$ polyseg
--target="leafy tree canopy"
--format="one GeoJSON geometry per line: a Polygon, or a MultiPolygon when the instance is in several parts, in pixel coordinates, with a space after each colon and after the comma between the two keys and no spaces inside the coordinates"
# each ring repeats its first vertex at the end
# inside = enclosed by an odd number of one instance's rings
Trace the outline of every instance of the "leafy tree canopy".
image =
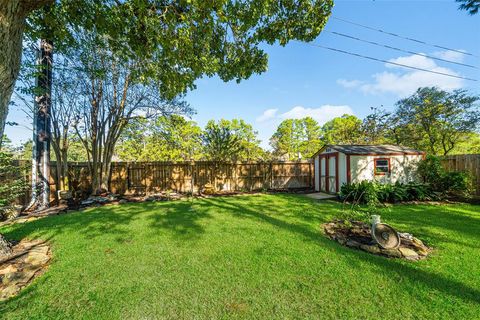
{"type": "Polygon", "coordinates": [[[229,120],[222,119],[217,122],[210,120],[207,124],[202,135],[204,150],[206,158],[211,160],[220,161],[258,160],[263,158],[263,151],[259,145],[260,142],[257,137],[257,132],[254,131],[252,126],[241,120],[237,119],[229,120]]]}
{"type": "Polygon", "coordinates": [[[435,87],[425,87],[419,89],[411,96],[401,100],[396,103],[396,109],[391,120],[395,138],[398,143],[415,147],[419,149],[425,150],[432,154],[448,154],[469,135],[475,133],[479,128],[480,123],[479,96],[470,95],[464,90],[456,90],[452,92],[443,91],[435,87]]]}
{"type": "Polygon", "coordinates": [[[459,9],[462,10],[469,11],[467,12],[471,15],[477,14],[479,12],[480,6],[480,0],[456,0],[456,2],[460,3],[459,9]]]}
{"type": "Polygon", "coordinates": [[[326,144],[359,144],[364,143],[361,127],[362,127],[362,121],[354,115],[346,114],[340,117],[337,117],[325,123],[322,127],[322,141],[326,144]]]}
{"type": "Polygon", "coordinates": [[[317,121],[310,117],[306,117],[302,119],[287,119],[281,122],[276,131],[272,136],[270,140],[270,145],[272,146],[274,155],[278,158],[281,158],[289,160],[296,160],[300,157],[305,158],[311,157],[322,145],[321,139],[321,129],[317,121]]]}

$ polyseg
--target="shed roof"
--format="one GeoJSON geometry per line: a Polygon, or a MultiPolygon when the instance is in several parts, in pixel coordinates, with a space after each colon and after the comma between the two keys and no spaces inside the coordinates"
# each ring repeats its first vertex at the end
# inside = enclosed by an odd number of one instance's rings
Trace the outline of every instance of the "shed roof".
{"type": "Polygon", "coordinates": [[[330,148],[342,153],[352,155],[381,155],[404,154],[424,154],[424,152],[422,151],[407,147],[396,145],[326,145],[318,151],[314,156],[315,156],[322,152],[327,148],[330,148]]]}

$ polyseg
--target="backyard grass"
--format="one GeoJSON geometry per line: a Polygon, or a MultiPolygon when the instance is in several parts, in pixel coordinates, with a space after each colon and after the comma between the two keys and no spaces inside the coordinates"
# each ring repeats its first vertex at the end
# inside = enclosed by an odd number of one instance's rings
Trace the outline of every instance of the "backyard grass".
{"type": "Polygon", "coordinates": [[[211,198],[187,201],[129,204],[89,209],[81,212],[47,218],[0,229],[11,239],[20,239],[24,237],[48,239],[53,245],[53,261],[48,271],[18,296],[0,304],[0,317],[7,319],[163,319],[208,319],[231,318],[262,319],[480,319],[480,207],[471,205],[397,205],[381,218],[399,229],[411,232],[436,249],[428,260],[412,262],[375,256],[343,247],[323,236],[321,225],[341,210],[341,204],[333,201],[318,202],[302,196],[277,194],[211,198]]]}

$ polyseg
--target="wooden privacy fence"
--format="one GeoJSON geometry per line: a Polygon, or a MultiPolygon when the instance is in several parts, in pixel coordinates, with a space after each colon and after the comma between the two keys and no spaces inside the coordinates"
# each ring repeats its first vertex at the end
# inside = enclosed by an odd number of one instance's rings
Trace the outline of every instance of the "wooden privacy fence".
{"type": "MultiPolygon", "coordinates": [[[[194,162],[112,162],[109,184],[110,191],[117,194],[145,194],[166,191],[173,191],[181,193],[199,192],[208,184],[214,185],[217,191],[249,191],[265,189],[282,189],[313,188],[313,180],[314,171],[313,163],[309,161],[289,162],[242,162],[234,163],[202,161],[194,162]]],[[[71,162],[69,166],[69,180],[70,188],[74,190],[81,190],[87,193],[91,192],[91,184],[87,163],[71,162]]],[[[56,167],[53,161],[50,168],[52,176],[50,180],[52,193],[55,194],[56,167]]]]}
{"type": "Polygon", "coordinates": [[[442,163],[445,168],[449,171],[463,171],[468,172],[472,175],[475,188],[475,194],[480,197],[480,154],[466,154],[464,155],[451,155],[442,157],[442,163]]]}

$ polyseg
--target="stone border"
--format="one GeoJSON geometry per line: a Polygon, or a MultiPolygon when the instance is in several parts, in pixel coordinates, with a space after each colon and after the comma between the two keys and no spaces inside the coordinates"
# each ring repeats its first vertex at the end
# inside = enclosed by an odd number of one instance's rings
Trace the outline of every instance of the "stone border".
{"type": "Polygon", "coordinates": [[[385,256],[391,258],[401,258],[415,261],[424,259],[432,252],[432,248],[428,247],[420,240],[407,233],[398,233],[400,237],[401,243],[399,247],[395,249],[385,249],[379,246],[371,236],[371,227],[369,224],[359,221],[350,221],[346,222],[342,220],[337,220],[322,225],[326,236],[344,246],[365,251],[373,254],[385,256]]]}
{"type": "Polygon", "coordinates": [[[0,260],[0,302],[16,295],[25,287],[29,284],[37,277],[44,273],[50,262],[51,258],[51,251],[50,247],[45,241],[37,240],[32,241],[24,239],[13,247],[13,252],[10,256],[0,260]]]}

